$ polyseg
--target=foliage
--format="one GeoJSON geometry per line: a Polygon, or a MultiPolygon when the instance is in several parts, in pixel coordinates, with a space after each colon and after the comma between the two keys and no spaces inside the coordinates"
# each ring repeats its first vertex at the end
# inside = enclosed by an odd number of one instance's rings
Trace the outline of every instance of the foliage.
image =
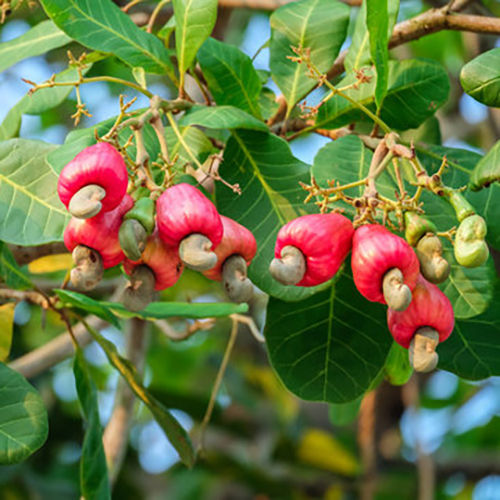
{"type": "MultiPolygon", "coordinates": [[[[406,350],[394,343],[386,324],[386,305],[365,301],[354,285],[349,258],[334,278],[315,287],[283,286],[268,272],[278,232],[288,221],[307,214],[340,210],[356,224],[379,222],[403,237],[405,211],[425,215],[436,227],[452,272],[440,288],[454,306],[455,328],[451,338],[438,347],[440,369],[470,381],[500,375],[499,280],[492,257],[476,268],[460,267],[454,256],[454,235],[464,210],[484,217],[488,230],[485,239],[493,253],[500,250],[499,142],[486,145],[484,155],[441,142],[441,122],[456,98],[456,83],[440,51],[423,55],[409,46],[407,59],[390,49],[396,19],[411,17],[396,0],[366,0],[358,10],[338,0],[301,0],[284,4],[265,17],[271,34],[259,50],[268,49],[268,71],[258,67],[258,53],[251,57],[236,45],[239,36],[230,25],[221,37],[215,0],[138,1],[126,7],[110,0],[42,0],[34,15],[23,2],[5,2],[33,24],[26,33],[0,44],[0,71],[8,71],[20,62],[39,55],[61,58],[61,49],[70,43],[69,64],[43,83],[26,74],[27,94],[16,103],[9,103],[0,127],[0,389],[0,463],[17,465],[37,451],[47,439],[48,425],[43,382],[34,381],[41,394],[22,376],[4,362],[46,342],[45,316],[52,336],[67,329],[75,343],[82,342],[78,328],[96,341],[107,357],[106,369],[96,369],[80,346],[76,348],[73,370],[86,428],[81,447],[80,494],[85,498],[111,498],[98,396],[111,371],[118,373],[153,417],[186,466],[201,466],[193,475],[192,489],[205,484],[210,467],[233,469],[244,466],[226,457],[200,456],[199,449],[210,418],[219,426],[223,411],[216,397],[239,326],[247,325],[259,341],[264,331],[266,352],[273,371],[244,363],[227,369],[238,372],[233,390],[253,383],[269,400],[280,398],[283,408],[272,415],[280,424],[298,413],[295,401],[280,384],[300,399],[328,403],[333,425],[347,425],[355,419],[364,396],[389,382],[395,386],[412,383],[406,350]],[[155,200],[172,184],[185,182],[198,186],[224,216],[230,217],[253,232],[258,251],[247,272],[257,291],[250,304],[230,304],[217,285],[190,271],[145,308],[131,312],[113,293],[123,274],[116,267],[105,271],[102,287],[89,294],[69,289],[65,265],[46,264],[42,276],[51,283],[42,285],[35,267],[23,267],[35,258],[21,259],[18,244],[44,254],[58,253],[70,215],[56,195],[58,178],[65,165],[83,149],[104,140],[119,149],[130,175],[129,192],[136,198],[146,194],[155,200]],[[149,353],[123,352],[92,323],[96,318],[120,331],[137,321],[156,326],[149,353]],[[233,327],[217,378],[212,365],[200,367],[213,354],[194,342],[209,330],[225,332],[230,321],[233,327]],[[63,145],[30,138],[23,128],[27,114],[65,126],[63,145]],[[15,302],[31,302],[36,333],[28,342],[16,340],[15,302]],[[101,120],[91,119],[92,108],[84,93],[94,85],[106,85],[114,108],[101,120]],[[175,409],[183,409],[199,423],[190,437],[175,409]],[[320,135],[326,140],[305,158],[299,146],[320,135]],[[131,12],[148,4],[149,24],[140,28],[131,12]],[[142,358],[146,358],[148,388],[141,375],[142,358]],[[161,12],[170,13],[162,28],[157,23],[161,12]],[[178,353],[172,345],[181,339],[187,343],[178,353]],[[168,348],[158,331],[160,327],[169,337],[168,348]],[[68,115],[75,104],[73,130],[68,115]],[[215,378],[211,394],[207,382],[215,378]]],[[[327,437],[311,428],[299,438],[283,435],[275,441],[297,445],[296,460],[302,465],[352,478],[361,470],[347,442],[327,437]],[[339,457],[324,461],[317,457],[330,453],[339,457]]],[[[465,93],[489,107],[499,107],[499,49],[494,47],[461,67],[460,82],[465,93]]],[[[262,470],[245,470],[268,493],[294,486],[274,483],[262,470]]],[[[428,29],[417,20],[408,29],[425,36],[428,29]]],[[[221,350],[220,341],[207,340],[211,349],[221,350]]],[[[277,455],[288,455],[277,445],[277,455]]],[[[249,13],[238,14],[248,22],[249,13]]],[[[181,471],[176,488],[183,483],[181,471]]]]}

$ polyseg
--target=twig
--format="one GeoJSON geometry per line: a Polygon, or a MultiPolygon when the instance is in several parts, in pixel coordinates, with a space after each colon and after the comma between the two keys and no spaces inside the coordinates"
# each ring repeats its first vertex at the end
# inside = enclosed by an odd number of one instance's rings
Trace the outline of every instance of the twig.
{"type": "MultiPolygon", "coordinates": [[[[135,395],[124,380],[120,379],[118,385],[115,398],[115,405],[114,409],[103,434],[103,444],[108,466],[110,484],[114,484],[121,468],[127,447],[129,430],[132,421],[135,399],[135,395]]],[[[147,341],[147,323],[143,320],[136,318],[130,319],[130,330],[128,336],[126,352],[129,360],[133,363],[136,368],[138,373],[141,373],[143,367],[147,341]]]]}
{"type": "Polygon", "coordinates": [[[179,332],[173,328],[167,320],[156,320],[154,324],[171,340],[176,342],[185,340],[189,338],[199,331],[205,331],[211,329],[214,325],[216,320],[213,318],[208,318],[204,320],[196,320],[191,324],[187,324],[184,330],[179,332]]]}
{"type": "Polygon", "coordinates": [[[149,33],[151,33],[156,20],[161,10],[166,4],[170,2],[170,0],[161,0],[157,5],[153,11],[150,17],[146,30],[149,33]]]}
{"type": "Polygon", "coordinates": [[[199,454],[203,450],[204,442],[204,437],[206,429],[210,421],[217,397],[229,360],[232,351],[237,337],[239,321],[233,317],[232,328],[230,334],[229,340],[224,353],[223,359],[219,368],[212,390],[207,408],[199,429],[199,442],[197,450],[199,454]]]}
{"type": "Polygon", "coordinates": [[[50,308],[49,301],[45,295],[37,291],[33,290],[24,291],[18,290],[14,290],[7,288],[0,288],[0,299],[9,299],[17,301],[27,301],[32,303],[38,305],[44,309],[50,308]]]}
{"type": "Polygon", "coordinates": [[[55,243],[51,243],[33,247],[26,247],[18,245],[8,245],[17,263],[21,266],[29,263],[39,258],[49,255],[60,254],[68,252],[63,242],[59,242],[55,243]]]}

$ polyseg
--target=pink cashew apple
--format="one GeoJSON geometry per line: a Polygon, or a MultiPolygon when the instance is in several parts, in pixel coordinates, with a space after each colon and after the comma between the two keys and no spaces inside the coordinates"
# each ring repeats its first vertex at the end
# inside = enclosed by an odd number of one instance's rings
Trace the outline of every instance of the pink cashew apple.
{"type": "Polygon", "coordinates": [[[218,259],[216,264],[212,269],[202,272],[207,278],[218,281],[222,281],[225,289],[231,299],[236,302],[246,302],[253,296],[253,286],[247,275],[247,267],[256,254],[257,246],[255,238],[249,230],[235,221],[225,216],[221,216],[223,227],[223,237],[221,243],[213,250],[218,259]]]}
{"type": "Polygon", "coordinates": [[[107,212],[113,210],[119,205],[127,191],[128,175],[125,163],[121,155],[111,144],[103,142],[88,147],[83,150],[62,169],[58,181],[58,195],[62,202],[68,209],[73,216],[81,218],[90,218],[101,212],[107,212]]]}
{"type": "Polygon", "coordinates": [[[97,284],[102,276],[103,270],[114,266],[122,262],[125,256],[120,246],[118,234],[124,215],[134,204],[133,198],[126,194],[120,204],[112,211],[99,213],[96,217],[88,219],[71,218],[64,232],[64,242],[68,250],[72,252],[76,267],[72,270],[71,279],[75,286],[85,289],[91,289],[97,284]]]}
{"type": "Polygon", "coordinates": [[[354,230],[351,222],[345,216],[336,213],[306,215],[296,218],[282,227],[278,233],[275,248],[275,257],[270,266],[270,272],[275,279],[285,285],[314,286],[325,282],[332,278],[343,263],[351,248],[354,230]]]}
{"type": "Polygon", "coordinates": [[[436,367],[438,360],[438,356],[435,350],[438,343],[446,340],[452,332],[454,327],[454,314],[452,306],[449,300],[436,285],[429,282],[419,274],[416,286],[413,291],[413,298],[408,308],[404,311],[387,310],[387,318],[389,329],[396,342],[409,350],[410,360],[417,371],[430,371],[436,367]]]}
{"type": "Polygon", "coordinates": [[[181,183],[166,189],[158,199],[156,206],[158,232],[160,237],[167,245],[179,248],[179,256],[186,266],[199,271],[205,271],[215,266],[217,262],[217,257],[213,250],[222,240],[223,230],[221,218],[212,202],[193,186],[186,183],[181,183]]]}
{"type": "Polygon", "coordinates": [[[368,224],[360,227],[354,232],[351,262],[354,282],[359,292],[367,299],[371,301],[383,303],[396,310],[405,310],[411,300],[411,291],[415,287],[419,273],[419,261],[412,247],[402,238],[394,234],[384,227],[377,224],[368,224]]]}

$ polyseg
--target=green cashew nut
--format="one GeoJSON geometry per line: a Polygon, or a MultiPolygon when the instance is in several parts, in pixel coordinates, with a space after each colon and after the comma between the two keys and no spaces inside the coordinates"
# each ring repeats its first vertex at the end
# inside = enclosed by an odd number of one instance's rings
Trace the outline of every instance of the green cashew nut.
{"type": "Polygon", "coordinates": [[[154,226],[154,217],[155,205],[154,201],[146,197],[144,197],[137,200],[131,210],[126,213],[123,218],[124,220],[119,231],[119,237],[120,245],[127,258],[134,261],[139,260],[146,245],[148,236],[153,232],[154,226]]]}
{"type": "Polygon", "coordinates": [[[124,220],[136,220],[141,223],[148,235],[150,235],[153,231],[155,222],[154,218],[155,208],[155,203],[150,197],[144,197],[137,200],[134,205],[132,209],[125,214],[124,220]]]}
{"type": "Polygon", "coordinates": [[[443,250],[442,243],[438,236],[430,232],[420,238],[415,248],[415,251],[420,263],[420,272],[427,280],[435,284],[443,282],[448,278],[450,271],[450,266],[446,259],[442,256],[443,250]]]}
{"type": "Polygon", "coordinates": [[[452,206],[456,214],[458,221],[461,222],[472,215],[476,213],[474,208],[464,197],[460,192],[452,189],[447,189],[444,194],[447,198],[449,202],[452,206]]]}
{"type": "Polygon", "coordinates": [[[405,212],[404,216],[405,222],[405,238],[408,243],[413,247],[415,247],[420,239],[427,233],[437,233],[437,228],[431,221],[415,212],[405,212]]]}
{"type": "Polygon", "coordinates": [[[122,223],[119,230],[119,239],[120,245],[126,257],[131,260],[136,261],[140,259],[146,245],[148,235],[143,225],[138,221],[134,219],[129,219],[122,223]]]}
{"type": "Polygon", "coordinates": [[[487,260],[489,253],[488,247],[484,239],[487,232],[487,227],[486,223],[482,217],[478,215],[473,215],[464,219],[461,223],[456,234],[454,244],[454,252],[457,262],[462,266],[471,268],[480,266],[487,260]]]}

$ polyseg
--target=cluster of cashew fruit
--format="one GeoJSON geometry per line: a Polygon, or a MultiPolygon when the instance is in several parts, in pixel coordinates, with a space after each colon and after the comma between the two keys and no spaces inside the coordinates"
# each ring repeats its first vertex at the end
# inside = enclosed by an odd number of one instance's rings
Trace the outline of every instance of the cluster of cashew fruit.
{"type": "MultiPolygon", "coordinates": [[[[451,303],[435,284],[446,280],[450,272],[450,266],[443,256],[443,248],[434,225],[424,217],[413,212],[406,212],[405,217],[407,241],[378,224],[365,224],[355,229],[349,219],[337,213],[307,215],[296,218],[281,228],[277,236],[274,259],[270,265],[270,272],[275,279],[284,285],[315,286],[330,280],[337,272],[348,254],[352,250],[351,263],[354,282],[359,292],[370,301],[382,303],[388,305],[387,318],[389,329],[396,342],[409,350],[410,361],[415,370],[425,372],[435,369],[438,361],[436,346],[448,338],[454,327],[454,315],[451,303]]],[[[489,254],[484,255],[484,241],[485,229],[478,220],[479,216],[468,214],[462,221],[455,240],[455,254],[459,263],[471,267],[482,264],[489,254]]]]}
{"type": "Polygon", "coordinates": [[[123,302],[131,310],[141,310],[152,300],[155,292],[173,286],[179,278],[185,266],[201,272],[210,279],[221,281],[230,299],[240,303],[250,300],[253,293],[253,286],[247,276],[247,268],[257,251],[255,238],[250,231],[233,220],[220,215],[212,202],[195,187],[185,182],[167,187],[155,201],[145,188],[134,189],[129,180],[126,165],[120,153],[109,143],[102,142],[84,149],[62,170],[58,183],[58,195],[72,216],[64,232],[64,243],[72,254],[75,265],[71,272],[71,283],[81,290],[91,290],[102,278],[104,270],[122,263],[124,269],[130,280],[123,296],[123,302]]]}

